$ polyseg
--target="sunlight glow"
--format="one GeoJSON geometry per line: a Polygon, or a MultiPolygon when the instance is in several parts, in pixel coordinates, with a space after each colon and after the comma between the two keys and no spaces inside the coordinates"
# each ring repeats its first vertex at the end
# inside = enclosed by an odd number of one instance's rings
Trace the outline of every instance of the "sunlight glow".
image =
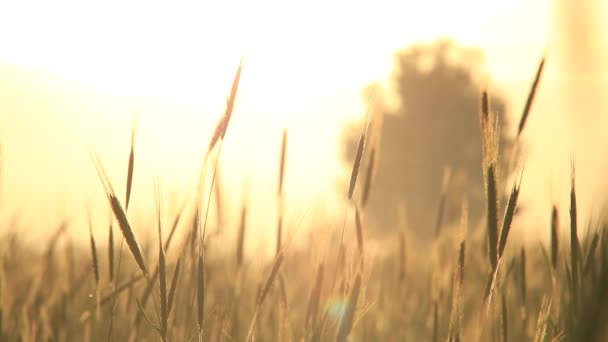
{"type": "MultiPolygon", "coordinates": [[[[330,212],[342,207],[338,184],[344,176],[337,139],[344,121],[364,114],[361,89],[371,81],[390,86],[394,51],[411,43],[446,36],[486,50],[489,71],[505,84],[508,92],[519,101],[527,85],[530,72],[545,44],[548,0],[503,2],[499,1],[464,0],[457,3],[441,0],[398,5],[388,0],[369,2],[310,1],[295,3],[272,0],[204,2],[192,1],[159,2],[123,1],[86,2],[71,0],[41,2],[24,0],[0,2],[0,134],[7,166],[4,175],[12,180],[3,190],[17,198],[39,201],[39,207],[48,209],[55,192],[63,193],[68,210],[78,210],[79,202],[74,200],[99,196],[88,191],[92,186],[99,190],[84,146],[96,145],[112,179],[121,185],[132,116],[137,115],[140,122],[135,194],[151,187],[152,174],[163,175],[168,189],[189,188],[198,173],[205,144],[224,108],[226,97],[239,59],[244,55],[245,63],[235,111],[223,152],[222,169],[232,187],[238,191],[245,178],[251,178],[253,195],[271,197],[276,181],[276,168],[281,130],[286,126],[290,131],[289,166],[286,182],[288,201],[302,211],[315,205],[330,212]],[[35,173],[43,160],[46,174],[35,173]]],[[[273,217],[272,209],[257,201],[259,211],[273,217]]]]}

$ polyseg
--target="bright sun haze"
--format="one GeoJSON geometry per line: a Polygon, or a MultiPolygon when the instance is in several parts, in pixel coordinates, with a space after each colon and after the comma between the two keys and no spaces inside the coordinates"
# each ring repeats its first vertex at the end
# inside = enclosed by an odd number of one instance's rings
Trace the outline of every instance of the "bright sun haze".
{"type": "Polygon", "coordinates": [[[298,1],[260,0],[0,0],[0,342],[7,341],[240,341],[510,341],[608,341],[608,61],[608,0],[302,0],[298,1]]]}
{"type": "Polygon", "coordinates": [[[389,86],[394,51],[412,43],[446,37],[484,50],[490,75],[503,85],[511,104],[520,109],[536,64],[548,40],[549,0],[525,1],[433,1],[398,4],[389,0],[352,2],[324,1],[289,2],[273,1],[170,2],[128,1],[87,2],[62,0],[53,2],[9,1],[0,2],[0,140],[2,144],[2,197],[8,205],[3,214],[9,216],[29,206],[36,215],[23,213],[24,222],[39,220],[57,222],[72,212],[82,212],[87,202],[103,204],[103,195],[86,147],[95,146],[117,190],[123,192],[132,120],[137,117],[138,128],[133,206],[142,213],[152,208],[152,178],[159,175],[166,190],[180,201],[186,192],[192,192],[210,135],[223,110],[238,61],[244,56],[244,67],[235,110],[221,157],[221,170],[234,198],[227,199],[233,208],[239,205],[242,183],[248,178],[254,212],[267,213],[271,221],[275,215],[274,201],[258,200],[275,195],[281,129],[289,129],[286,189],[288,219],[297,222],[310,210],[325,210],[329,216],[342,209],[343,190],[336,181],[344,176],[337,139],[344,121],[364,114],[361,89],[374,80],[389,86]]]}

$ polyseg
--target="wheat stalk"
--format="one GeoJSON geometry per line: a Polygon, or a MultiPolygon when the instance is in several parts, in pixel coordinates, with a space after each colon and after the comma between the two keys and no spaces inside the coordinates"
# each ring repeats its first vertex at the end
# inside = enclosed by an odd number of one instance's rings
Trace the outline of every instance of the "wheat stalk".
{"type": "Polygon", "coordinates": [[[170,315],[174,300],[178,281],[181,268],[181,258],[178,258],[176,264],[172,279],[168,297],[167,302],[167,315],[170,315]]]}
{"type": "Polygon", "coordinates": [[[167,341],[168,317],[168,306],[166,266],[165,255],[163,248],[162,233],[162,217],[161,204],[162,200],[160,190],[160,186],[158,180],[155,183],[155,198],[157,218],[158,241],[159,253],[159,259],[158,263],[159,277],[160,305],[160,316],[161,322],[160,326],[161,338],[163,341],[167,341]]]}
{"type": "Polygon", "coordinates": [[[204,314],[205,292],[205,275],[204,254],[204,250],[201,246],[201,251],[199,252],[198,259],[196,290],[197,296],[197,320],[199,333],[199,337],[202,333],[203,327],[204,314]]]}
{"type": "Polygon", "coordinates": [[[359,293],[361,289],[361,275],[357,274],[351,293],[349,298],[348,305],[345,312],[342,317],[337,336],[336,341],[339,342],[343,342],[347,341],[352,329],[357,305],[359,296],[359,293]]]}
{"type": "Polygon", "coordinates": [[[244,246],[246,230],[247,218],[247,209],[246,200],[244,196],[241,212],[241,218],[237,239],[236,260],[237,268],[240,268],[242,266],[244,257],[244,246]]]}
{"type": "Polygon", "coordinates": [[[224,139],[228,126],[233,111],[240,79],[243,65],[243,58],[242,58],[237,69],[232,85],[229,96],[227,100],[226,108],[224,114],[220,119],[217,124],[208,146],[207,152],[211,151],[216,145],[220,138],[224,139]]]}
{"type": "Polygon", "coordinates": [[[506,244],[517,204],[519,193],[521,187],[521,183],[523,172],[522,172],[514,184],[507,204],[503,221],[503,225],[501,231],[498,250],[498,256],[500,259],[503,255],[506,244]]]}
{"type": "Polygon", "coordinates": [[[98,262],[96,245],[93,233],[91,215],[90,210],[87,206],[87,215],[89,228],[90,238],[90,246],[92,257],[92,264],[96,285],[99,286],[100,275],[98,262]]]}
{"type": "Polygon", "coordinates": [[[148,273],[145,265],[144,260],[128,220],[125,212],[117,197],[115,192],[100,161],[98,156],[94,150],[91,150],[91,155],[95,164],[96,168],[112,210],[119,224],[119,226],[137,264],[147,279],[148,273]]]}
{"type": "Polygon", "coordinates": [[[114,282],[114,245],[113,230],[113,226],[110,222],[109,228],[108,249],[108,258],[109,272],[109,276],[110,282],[114,282]]]}
{"type": "Polygon", "coordinates": [[[545,57],[542,57],[538,67],[534,81],[529,91],[528,95],[522,115],[519,123],[517,136],[519,137],[521,135],[530,112],[541,77],[543,70],[545,62],[545,57]]]}
{"type": "Polygon", "coordinates": [[[554,205],[552,209],[551,222],[551,258],[553,269],[556,270],[558,261],[559,253],[559,217],[557,207],[554,205]]]}

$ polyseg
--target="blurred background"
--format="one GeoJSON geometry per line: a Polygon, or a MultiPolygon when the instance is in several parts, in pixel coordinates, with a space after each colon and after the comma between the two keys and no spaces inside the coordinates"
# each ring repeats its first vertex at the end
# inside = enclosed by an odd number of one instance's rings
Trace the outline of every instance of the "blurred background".
{"type": "MultiPolygon", "coordinates": [[[[397,2],[381,0],[352,2],[316,1],[289,3],[276,1],[170,2],[119,1],[89,2],[61,0],[47,3],[34,1],[0,2],[0,216],[9,224],[5,229],[29,229],[32,241],[48,237],[59,223],[68,218],[72,235],[86,239],[86,205],[95,207],[94,216],[104,220],[94,228],[105,230],[110,213],[87,149],[94,145],[117,191],[124,192],[131,125],[137,117],[136,161],[131,214],[142,222],[153,221],[153,178],[159,175],[170,211],[193,192],[209,138],[223,111],[234,73],[242,55],[245,61],[235,111],[226,138],[220,164],[226,227],[237,226],[238,215],[229,215],[242,205],[243,184],[247,183],[254,243],[262,244],[275,233],[277,172],[282,128],[289,130],[285,186],[286,228],[305,232],[308,227],[338,228],[345,208],[348,179],[365,112],[375,97],[375,115],[383,116],[377,168],[366,214],[372,236],[395,230],[400,216],[421,241],[433,236],[442,186],[446,192],[445,227],[459,218],[463,201],[468,202],[471,224],[477,224],[484,213],[478,116],[481,90],[487,89],[501,125],[501,148],[526,160],[519,211],[513,233],[531,242],[540,239],[550,219],[550,208],[555,203],[566,216],[570,166],[575,161],[582,221],[598,215],[606,181],[608,142],[605,135],[608,86],[606,4],[599,1],[533,0],[493,1],[482,0],[397,2]],[[546,54],[547,61],[532,112],[521,136],[516,140],[517,125],[540,60],[546,54]]],[[[503,158],[502,185],[506,192],[512,184],[515,158],[503,158]]],[[[145,234],[146,224],[135,224],[137,234],[145,234]]]]}

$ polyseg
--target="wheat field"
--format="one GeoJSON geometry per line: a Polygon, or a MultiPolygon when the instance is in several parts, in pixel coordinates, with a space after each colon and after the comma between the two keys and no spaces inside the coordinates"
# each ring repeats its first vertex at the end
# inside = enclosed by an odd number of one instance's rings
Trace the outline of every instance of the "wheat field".
{"type": "MultiPolygon", "coordinates": [[[[157,232],[155,241],[144,241],[134,233],[133,226],[141,224],[128,215],[137,152],[134,125],[125,180],[109,179],[94,148],[90,154],[114,216],[103,237],[93,233],[94,213],[89,212],[89,246],[75,244],[66,238],[67,227],[62,224],[41,252],[28,248],[20,239],[27,231],[4,234],[0,242],[0,341],[418,341],[603,341],[607,339],[608,237],[602,220],[578,228],[575,171],[573,167],[569,208],[553,208],[547,228],[551,237],[549,245],[522,245],[509,237],[525,170],[523,162],[519,165],[506,203],[500,204],[498,159],[502,157],[496,139],[498,129],[485,91],[480,94],[480,120],[486,200],[486,218],[479,228],[468,222],[465,207],[459,228],[441,231],[424,249],[410,245],[408,226],[399,226],[382,243],[383,254],[374,253],[364,210],[372,188],[378,139],[371,139],[367,120],[362,128],[347,191],[344,223],[337,231],[313,230],[302,249],[292,244],[290,228],[282,215],[285,165],[289,152],[287,130],[282,135],[277,182],[278,213],[272,260],[248,260],[245,246],[248,218],[256,216],[244,201],[236,227],[223,227],[236,235],[233,246],[219,245],[217,231],[208,230],[211,203],[225,195],[215,180],[224,139],[230,139],[229,128],[241,74],[241,64],[236,73],[225,110],[208,145],[196,194],[176,212],[167,213],[158,182],[155,191],[154,226],[147,230],[157,232]],[[127,181],[126,194],[116,193],[112,183],[127,181]],[[559,211],[569,211],[571,222],[559,222],[559,211]],[[569,236],[560,236],[560,225],[569,226],[569,236]],[[349,212],[356,220],[346,221],[349,212]],[[590,232],[583,237],[578,231],[590,232]]],[[[522,114],[518,134],[525,128],[542,72],[544,59],[539,67],[522,114]]]]}

